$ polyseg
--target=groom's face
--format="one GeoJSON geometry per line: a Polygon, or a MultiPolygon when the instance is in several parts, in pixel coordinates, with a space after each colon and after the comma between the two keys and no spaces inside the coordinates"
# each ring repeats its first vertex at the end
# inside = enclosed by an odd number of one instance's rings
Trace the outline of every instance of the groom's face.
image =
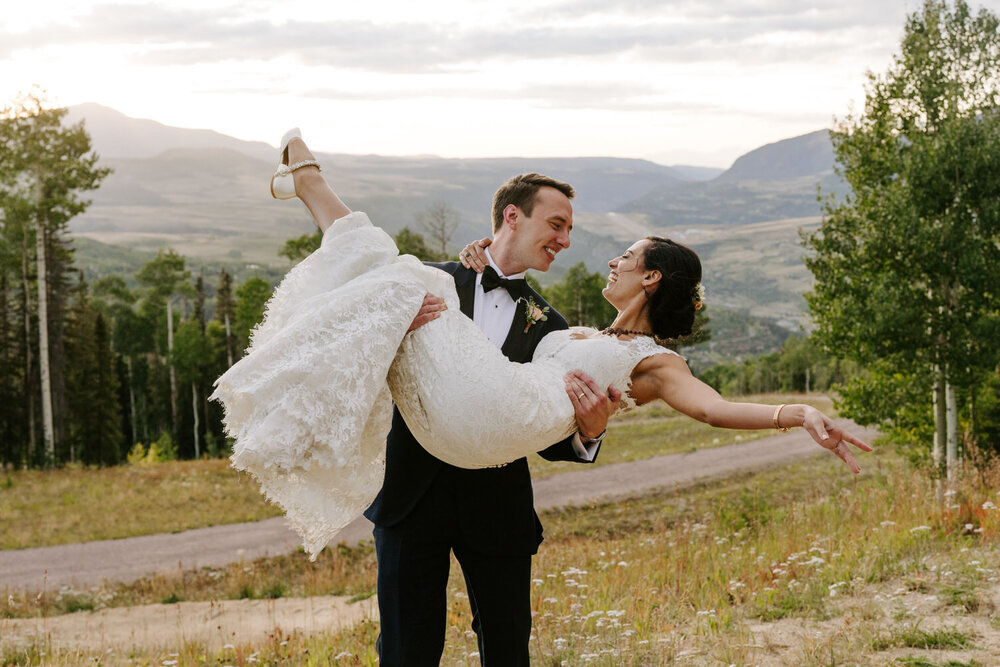
{"type": "Polygon", "coordinates": [[[543,271],[548,270],[557,253],[570,246],[569,232],[572,228],[572,207],[569,199],[562,192],[551,187],[541,187],[536,194],[531,215],[526,215],[523,210],[517,208],[517,220],[512,240],[516,249],[516,258],[523,267],[543,271]]]}

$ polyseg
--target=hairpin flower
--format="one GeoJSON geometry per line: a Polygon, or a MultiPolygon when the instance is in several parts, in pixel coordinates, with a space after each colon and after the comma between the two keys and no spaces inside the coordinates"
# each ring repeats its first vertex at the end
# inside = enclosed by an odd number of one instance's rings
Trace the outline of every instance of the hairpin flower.
{"type": "Polygon", "coordinates": [[[700,282],[694,286],[692,294],[695,310],[699,310],[703,307],[703,303],[705,295],[705,289],[703,284],[700,282]]]}

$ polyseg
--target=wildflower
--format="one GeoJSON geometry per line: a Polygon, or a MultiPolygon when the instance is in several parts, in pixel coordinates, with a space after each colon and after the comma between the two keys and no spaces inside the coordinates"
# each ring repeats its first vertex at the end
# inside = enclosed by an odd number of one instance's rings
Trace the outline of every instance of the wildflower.
{"type": "Polygon", "coordinates": [[[629,564],[625,561],[620,561],[616,564],[620,567],[627,567],[628,565],[629,564]]]}
{"type": "Polygon", "coordinates": [[[926,525],[921,525],[910,529],[910,532],[914,534],[921,532],[931,531],[931,527],[926,525]]]}
{"type": "Polygon", "coordinates": [[[713,616],[717,613],[715,609],[709,609],[711,610],[697,611],[696,614],[698,616],[713,616]]]}
{"type": "Polygon", "coordinates": [[[234,645],[230,644],[226,644],[223,646],[223,650],[229,649],[233,649],[235,648],[234,645]]]}
{"type": "Polygon", "coordinates": [[[841,581],[834,584],[828,586],[829,593],[830,597],[835,597],[839,588],[846,585],[846,581],[841,581]]]}
{"type": "Polygon", "coordinates": [[[810,560],[804,562],[803,564],[806,565],[821,566],[826,564],[826,561],[824,559],[817,556],[813,556],[810,560]]]}
{"type": "Polygon", "coordinates": [[[532,583],[536,585],[541,585],[543,582],[543,580],[539,579],[532,579],[532,583]]]}
{"type": "Polygon", "coordinates": [[[879,524],[883,527],[891,526],[895,526],[896,522],[889,520],[884,520],[879,524]]]}
{"type": "Polygon", "coordinates": [[[334,656],[334,660],[338,660],[342,658],[348,658],[353,657],[353,654],[347,651],[343,651],[334,656]]]}
{"type": "Polygon", "coordinates": [[[993,510],[997,510],[997,506],[992,502],[988,500],[987,499],[982,506],[983,511],[993,510]]]}

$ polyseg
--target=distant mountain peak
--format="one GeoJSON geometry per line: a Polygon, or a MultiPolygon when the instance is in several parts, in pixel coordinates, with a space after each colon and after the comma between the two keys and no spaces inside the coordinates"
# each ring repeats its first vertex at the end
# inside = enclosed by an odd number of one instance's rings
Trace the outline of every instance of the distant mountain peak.
{"type": "Polygon", "coordinates": [[[833,171],[835,160],[828,128],[764,145],[751,151],[738,158],[733,165],[716,179],[720,181],[755,180],[769,180],[788,179],[823,174],[833,171]]]}
{"type": "Polygon", "coordinates": [[[172,127],[154,120],[132,118],[112,108],[93,102],[89,102],[69,107],[66,122],[73,123],[84,120],[94,148],[103,158],[150,158],[171,149],[180,148],[223,148],[236,151],[254,158],[272,160],[275,149],[264,142],[245,141],[208,129],[191,129],[172,127]]]}

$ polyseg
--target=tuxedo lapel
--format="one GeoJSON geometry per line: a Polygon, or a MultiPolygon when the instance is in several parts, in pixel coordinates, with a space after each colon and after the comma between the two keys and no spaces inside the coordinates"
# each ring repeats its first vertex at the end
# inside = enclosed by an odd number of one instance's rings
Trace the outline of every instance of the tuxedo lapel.
{"type": "Polygon", "coordinates": [[[475,271],[462,267],[457,270],[453,276],[455,281],[456,289],[459,299],[461,312],[472,320],[474,313],[476,275],[475,271]]]}
{"type": "Polygon", "coordinates": [[[501,351],[508,359],[520,363],[529,362],[538,339],[545,331],[545,321],[536,321],[529,326],[527,320],[527,302],[523,299],[518,299],[516,304],[514,317],[501,351]]]}

